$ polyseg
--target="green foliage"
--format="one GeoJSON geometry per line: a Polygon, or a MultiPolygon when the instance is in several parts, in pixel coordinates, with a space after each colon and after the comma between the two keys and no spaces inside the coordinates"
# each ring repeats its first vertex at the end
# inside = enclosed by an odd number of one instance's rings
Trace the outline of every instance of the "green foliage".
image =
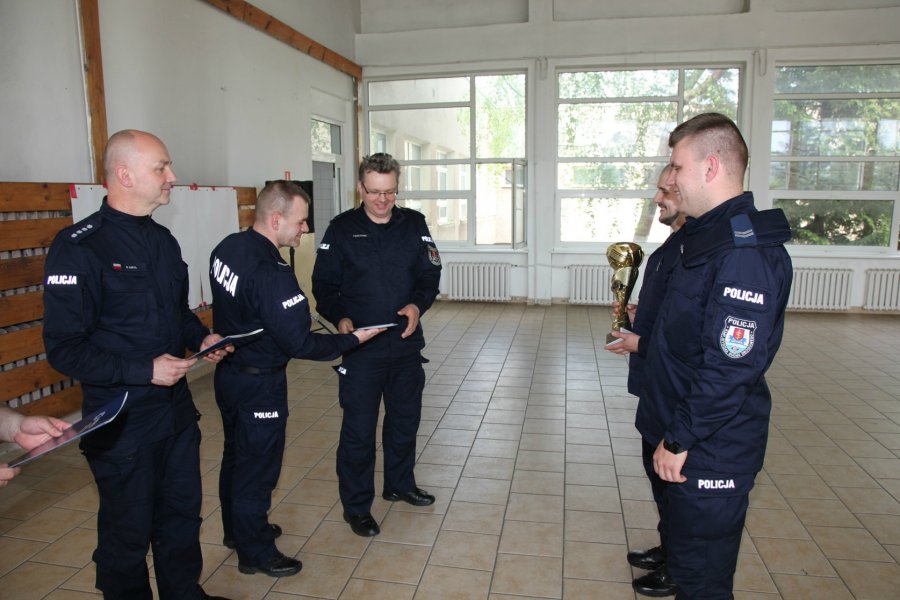
{"type": "Polygon", "coordinates": [[[811,245],[873,246],[889,246],[893,201],[845,200],[797,200],[779,199],[774,201],[774,207],[783,209],[792,229],[792,243],[811,245]]]}

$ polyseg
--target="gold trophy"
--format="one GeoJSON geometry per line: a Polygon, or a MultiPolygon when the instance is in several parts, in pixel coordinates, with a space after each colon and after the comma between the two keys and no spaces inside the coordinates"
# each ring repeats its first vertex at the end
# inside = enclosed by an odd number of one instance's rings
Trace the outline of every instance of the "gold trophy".
{"type": "MultiPolygon", "coordinates": [[[[612,331],[618,331],[623,328],[630,330],[632,326],[627,311],[627,305],[636,282],[644,254],[642,249],[638,244],[627,242],[620,242],[609,245],[606,253],[609,264],[614,271],[611,281],[611,289],[619,307],[613,314],[612,331]]],[[[617,340],[614,336],[607,334],[607,344],[617,340]]]]}

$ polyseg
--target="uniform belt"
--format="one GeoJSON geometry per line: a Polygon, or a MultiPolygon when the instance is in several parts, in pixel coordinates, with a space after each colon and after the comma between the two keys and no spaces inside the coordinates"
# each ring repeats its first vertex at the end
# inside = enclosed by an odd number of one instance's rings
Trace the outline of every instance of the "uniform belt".
{"type": "Polygon", "coordinates": [[[271,368],[261,368],[250,366],[235,365],[233,368],[241,373],[255,375],[262,375],[280,372],[285,369],[285,365],[271,368]]]}

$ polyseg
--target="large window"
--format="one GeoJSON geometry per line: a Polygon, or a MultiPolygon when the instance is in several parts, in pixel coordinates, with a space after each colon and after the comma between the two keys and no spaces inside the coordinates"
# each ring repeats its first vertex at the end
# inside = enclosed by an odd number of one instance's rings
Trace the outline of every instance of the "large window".
{"type": "Polygon", "coordinates": [[[621,70],[563,71],[557,74],[558,101],[557,124],[557,196],[560,220],[559,240],[564,243],[628,241],[661,242],[669,235],[669,228],[657,222],[657,207],[652,202],[659,172],[669,160],[668,135],[678,123],[702,112],[717,111],[738,120],[740,70],[735,66],[621,70]]]}
{"type": "Polygon", "coordinates": [[[841,65],[837,66],[781,66],[776,69],[771,147],[770,184],[774,206],[784,209],[793,230],[792,243],[831,246],[893,247],[896,239],[897,201],[900,188],[900,65],[841,65]]]}
{"type": "Polygon", "coordinates": [[[396,156],[403,169],[399,204],[424,212],[434,239],[464,244],[518,246],[524,244],[526,77],[524,72],[378,81],[368,83],[368,114],[369,150],[379,149],[396,156]],[[468,219],[470,206],[475,219],[468,219]]]}

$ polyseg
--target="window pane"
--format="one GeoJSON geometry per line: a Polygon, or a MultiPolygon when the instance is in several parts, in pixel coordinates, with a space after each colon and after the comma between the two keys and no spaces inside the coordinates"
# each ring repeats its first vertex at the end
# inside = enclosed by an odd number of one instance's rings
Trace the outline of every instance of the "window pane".
{"type": "Polygon", "coordinates": [[[406,199],[398,199],[396,204],[422,212],[425,216],[428,227],[434,240],[455,241],[467,241],[467,199],[443,199],[439,200],[425,199],[414,200],[406,199]]]}
{"type": "Polygon", "coordinates": [[[420,165],[407,165],[401,166],[401,177],[403,190],[416,191],[461,190],[468,190],[470,179],[468,175],[469,165],[424,164],[420,165]],[[412,176],[413,172],[417,174],[412,176]]]}
{"type": "Polygon", "coordinates": [[[513,170],[511,164],[481,164],[476,166],[476,188],[477,192],[476,213],[476,244],[510,244],[512,240],[512,184],[513,170]]]}
{"type": "Polygon", "coordinates": [[[669,227],[658,222],[658,210],[651,198],[644,199],[608,198],[561,198],[561,226],[560,237],[562,242],[595,242],[610,243],[618,241],[653,242],[660,242],[666,239],[671,232],[669,227]]]}
{"type": "Polygon", "coordinates": [[[811,94],[848,92],[859,93],[900,92],[900,65],[851,65],[847,66],[797,66],[777,68],[775,74],[775,93],[811,94]]]}
{"type": "Polygon", "coordinates": [[[793,235],[790,243],[797,244],[855,246],[889,246],[894,202],[889,200],[880,201],[862,200],[815,200],[775,199],[772,206],[784,210],[792,229],[793,235]]]}
{"type": "Polygon", "coordinates": [[[452,152],[455,158],[468,158],[470,153],[469,116],[469,108],[441,108],[437,109],[414,109],[410,110],[370,111],[370,128],[385,132],[390,132],[386,152],[398,157],[405,156],[405,142],[413,140],[422,147],[421,159],[435,158],[435,152],[440,151],[445,153],[452,152]]]}
{"type": "Polygon", "coordinates": [[[900,156],[900,100],[884,99],[859,99],[855,100],[781,100],[775,102],[772,149],[773,153],[795,156],[900,156]]]}
{"type": "Polygon", "coordinates": [[[581,104],[560,106],[558,131],[559,157],[621,157],[665,156],[669,154],[668,137],[676,122],[677,106],[675,102],[645,102],[639,103],[581,104]]]}
{"type": "Polygon", "coordinates": [[[684,121],[704,112],[718,112],[724,114],[733,120],[737,120],[737,110],[739,90],[739,69],[733,68],[718,68],[714,69],[685,70],[684,115],[684,121]]]}
{"type": "Polygon", "coordinates": [[[334,154],[341,154],[340,141],[340,126],[314,119],[311,120],[311,128],[312,151],[317,153],[334,154]]]}
{"type": "Polygon", "coordinates": [[[497,76],[478,76],[475,81],[476,92],[477,156],[481,158],[525,157],[525,74],[509,74],[497,76]]]}
{"type": "Polygon", "coordinates": [[[470,98],[470,86],[468,77],[455,77],[451,78],[417,79],[393,81],[373,82],[369,83],[369,106],[401,104],[412,104],[442,102],[467,102],[470,98]]]}
{"type": "Polygon", "coordinates": [[[771,163],[770,176],[770,189],[811,190],[854,191],[896,191],[898,187],[898,175],[900,175],[900,163],[870,162],[819,162],[780,161],[771,163]]]}
{"type": "Polygon", "coordinates": [[[557,188],[562,189],[629,189],[633,190],[648,189],[655,189],[660,174],[666,163],[660,162],[612,162],[610,163],[559,163],[558,170],[558,181],[557,188]]]}
{"type": "Polygon", "coordinates": [[[675,96],[678,92],[678,70],[629,70],[627,71],[609,71],[562,73],[558,77],[560,98],[607,98],[675,96]]]}

